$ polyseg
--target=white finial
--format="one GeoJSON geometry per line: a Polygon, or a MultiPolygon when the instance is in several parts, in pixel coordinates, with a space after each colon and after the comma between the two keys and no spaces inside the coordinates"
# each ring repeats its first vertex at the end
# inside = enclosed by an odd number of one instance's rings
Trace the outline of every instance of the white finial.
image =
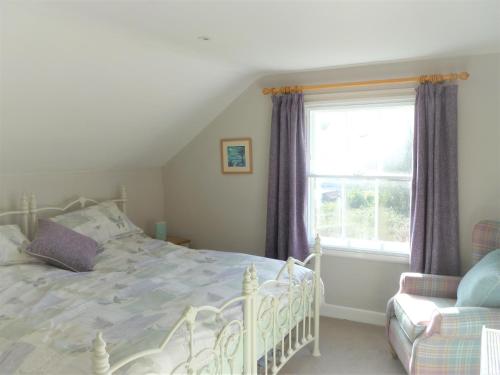
{"type": "Polygon", "coordinates": [[[127,194],[125,185],[121,185],[120,188],[120,198],[126,200],[127,198],[127,194]]]}
{"type": "Polygon", "coordinates": [[[102,332],[98,332],[93,342],[93,368],[94,374],[99,375],[108,375],[110,366],[109,363],[109,356],[106,350],[106,344],[103,339],[102,332]]]}
{"type": "Polygon", "coordinates": [[[78,201],[79,201],[81,208],[84,208],[86,203],[86,199],[83,197],[79,197],[78,201]]]}
{"type": "Polygon", "coordinates": [[[257,290],[258,286],[258,278],[255,264],[253,262],[250,267],[251,278],[254,290],[255,291],[257,290]]]}
{"type": "Polygon", "coordinates": [[[37,205],[36,197],[34,193],[33,192],[30,196],[30,202],[29,200],[30,209],[32,210],[36,209],[37,205]]]}
{"type": "MultiPolygon", "coordinates": [[[[23,223],[25,232],[30,239],[32,239],[36,231],[37,225],[37,214],[36,212],[37,208],[37,204],[35,194],[31,193],[27,204],[28,206],[27,213],[24,217],[23,223]]],[[[28,198],[23,198],[26,199],[28,198]]]]}
{"type": "Polygon", "coordinates": [[[28,198],[26,193],[23,193],[21,199],[21,210],[24,212],[28,212],[29,208],[28,198]]]}
{"type": "Polygon", "coordinates": [[[22,230],[25,235],[29,238],[30,238],[29,218],[30,208],[28,198],[26,193],[22,194],[20,205],[21,203],[22,217],[22,230]]]}
{"type": "Polygon", "coordinates": [[[319,234],[317,234],[315,238],[314,251],[316,253],[321,254],[322,250],[321,249],[321,242],[319,234]]]}
{"type": "Polygon", "coordinates": [[[186,323],[189,324],[194,324],[198,311],[198,309],[192,306],[188,306],[184,311],[183,316],[186,319],[186,323]]]}
{"type": "Polygon", "coordinates": [[[127,212],[127,200],[128,202],[126,187],[125,189],[125,185],[121,185],[120,188],[120,194],[121,206],[122,212],[126,214],[127,212]]]}
{"type": "Polygon", "coordinates": [[[244,273],[243,280],[243,293],[244,295],[248,295],[253,293],[253,288],[252,275],[250,267],[247,267],[244,273]]]}

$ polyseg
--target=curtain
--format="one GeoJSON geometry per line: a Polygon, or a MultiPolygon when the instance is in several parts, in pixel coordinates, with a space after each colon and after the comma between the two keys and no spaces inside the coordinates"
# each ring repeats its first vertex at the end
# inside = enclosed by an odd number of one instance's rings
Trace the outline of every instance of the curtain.
{"type": "Polygon", "coordinates": [[[290,256],[302,260],[308,255],[305,219],[306,189],[307,180],[306,171],[306,134],[304,114],[304,98],[302,93],[278,95],[272,97],[273,103],[269,167],[266,240],[266,257],[285,260],[290,256]]]}
{"type": "Polygon", "coordinates": [[[458,227],[458,193],[457,158],[457,95],[458,87],[454,85],[436,84],[427,83],[420,85],[417,89],[415,109],[415,115],[412,195],[411,204],[411,232],[410,236],[411,252],[410,269],[414,272],[449,275],[459,275],[460,269],[458,227]]]}

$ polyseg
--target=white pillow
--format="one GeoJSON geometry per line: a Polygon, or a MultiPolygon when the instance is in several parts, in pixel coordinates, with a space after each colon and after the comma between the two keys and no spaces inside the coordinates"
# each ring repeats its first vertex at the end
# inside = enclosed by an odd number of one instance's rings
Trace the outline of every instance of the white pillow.
{"type": "Polygon", "coordinates": [[[111,201],[107,201],[86,208],[60,215],[51,218],[52,221],[56,222],[81,234],[90,237],[100,244],[104,243],[111,239],[127,234],[136,233],[140,233],[143,231],[133,224],[127,216],[123,212],[119,210],[115,203],[111,201]]]}
{"type": "Polygon", "coordinates": [[[35,258],[27,254],[25,250],[29,242],[17,225],[0,225],[0,266],[27,263],[38,263],[39,261],[35,258]]]}

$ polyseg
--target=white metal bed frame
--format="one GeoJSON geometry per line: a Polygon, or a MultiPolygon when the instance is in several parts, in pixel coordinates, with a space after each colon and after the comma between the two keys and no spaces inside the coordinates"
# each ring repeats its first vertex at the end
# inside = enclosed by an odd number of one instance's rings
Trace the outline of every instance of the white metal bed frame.
{"type": "MultiPolygon", "coordinates": [[[[247,268],[244,274],[242,289],[242,295],[227,301],[219,307],[211,306],[188,306],[171,330],[166,332],[162,343],[157,347],[135,353],[111,365],[102,332],[98,332],[93,342],[92,372],[96,375],[110,375],[127,365],[141,358],[163,352],[174,336],[185,332],[188,345],[186,360],[177,365],[171,373],[178,372],[192,374],[204,373],[215,374],[235,373],[254,374],[276,374],[294,354],[309,343],[313,342],[312,356],[319,357],[319,311],[321,295],[321,283],[320,272],[322,251],[318,235],[311,253],[303,262],[290,257],[283,266],[275,278],[259,283],[254,265],[247,268]],[[218,319],[224,311],[238,304],[242,305],[243,316],[241,320],[230,320],[214,333],[215,344],[195,352],[194,338],[199,313],[211,313],[218,319]],[[300,282],[294,279],[294,269],[295,265],[306,266],[312,262],[313,279],[305,279],[300,282]],[[272,287],[282,287],[285,291],[278,295],[266,294],[263,290],[272,287]]],[[[24,233],[30,238],[34,235],[39,213],[52,212],[64,213],[78,205],[83,208],[90,204],[99,204],[98,200],[80,197],[61,207],[53,206],[37,207],[35,195],[22,194],[20,210],[0,213],[0,217],[11,215],[22,215],[21,226],[24,233]]],[[[122,185],[118,199],[111,199],[118,204],[123,212],[126,212],[127,196],[126,189],[122,185]]]]}

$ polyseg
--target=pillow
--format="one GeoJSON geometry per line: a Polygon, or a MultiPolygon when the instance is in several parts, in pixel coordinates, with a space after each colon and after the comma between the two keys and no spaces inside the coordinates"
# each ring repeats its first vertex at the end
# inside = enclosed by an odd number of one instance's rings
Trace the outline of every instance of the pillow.
{"type": "Polygon", "coordinates": [[[456,306],[467,306],[500,308],[500,248],[489,253],[485,256],[469,270],[460,282],[457,292],[457,301],[456,306]]]}
{"type": "Polygon", "coordinates": [[[38,222],[38,229],[35,238],[26,250],[27,253],[49,264],[76,272],[80,272],[91,271],[94,267],[98,244],[94,240],[50,220],[40,219],[38,222]]]}
{"type": "Polygon", "coordinates": [[[140,233],[143,231],[133,224],[124,213],[120,211],[114,202],[110,201],[99,203],[99,204],[53,217],[51,220],[77,232],[85,236],[87,236],[102,244],[113,238],[126,234],[135,233],[140,233]]]}
{"type": "Polygon", "coordinates": [[[29,242],[17,225],[0,225],[0,265],[7,265],[38,262],[36,259],[26,254],[25,250],[29,242]]]}

